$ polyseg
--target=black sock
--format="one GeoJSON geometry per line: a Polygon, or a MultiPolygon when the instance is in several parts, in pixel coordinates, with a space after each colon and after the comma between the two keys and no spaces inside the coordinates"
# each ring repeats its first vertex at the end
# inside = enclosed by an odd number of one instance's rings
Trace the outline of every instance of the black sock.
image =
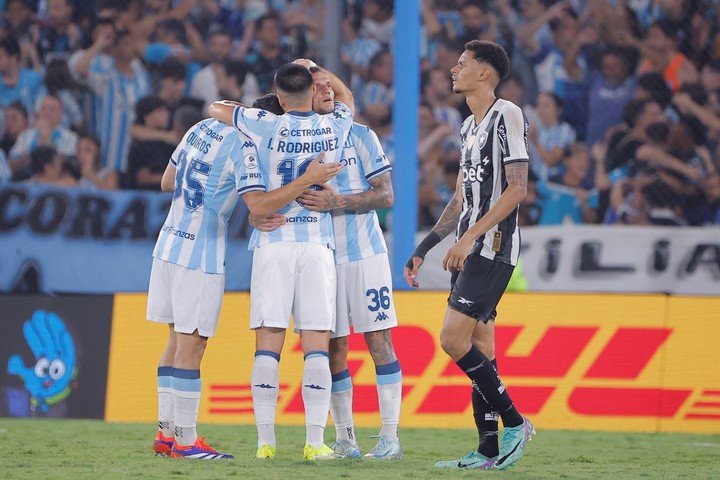
{"type": "MultiPolygon", "coordinates": [[[[493,411],[489,405],[475,388],[472,388],[472,398],[473,414],[478,432],[479,441],[478,452],[488,458],[492,458],[498,456],[499,452],[498,439],[498,413],[493,411]]],[[[491,363],[497,369],[496,359],[492,359],[491,363]]]]}
{"type": "Polygon", "coordinates": [[[515,427],[523,424],[523,418],[516,410],[510,398],[495,369],[485,355],[474,346],[471,347],[467,354],[455,363],[466,373],[466,375],[472,380],[473,386],[490,406],[492,410],[498,412],[503,421],[503,427],[515,427]]]}

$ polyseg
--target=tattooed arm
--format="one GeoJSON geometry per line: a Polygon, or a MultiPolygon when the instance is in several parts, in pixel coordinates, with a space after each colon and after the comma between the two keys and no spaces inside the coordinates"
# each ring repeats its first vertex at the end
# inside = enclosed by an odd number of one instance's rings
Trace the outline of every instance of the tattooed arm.
{"type": "Polygon", "coordinates": [[[390,173],[388,172],[371,179],[369,182],[373,188],[361,193],[344,195],[336,193],[329,187],[325,186],[322,191],[307,190],[297,199],[301,204],[310,210],[319,211],[343,210],[355,213],[365,213],[374,210],[392,207],[394,200],[394,195],[390,173]]]}
{"type": "Polygon", "coordinates": [[[456,183],[456,191],[433,228],[429,234],[418,245],[410,258],[406,263],[404,269],[404,278],[409,285],[415,288],[419,286],[416,277],[420,267],[423,264],[426,253],[457,228],[462,208],[462,169],[458,175],[456,183]]]}
{"type": "Polygon", "coordinates": [[[461,270],[465,260],[469,254],[478,238],[503,220],[514,211],[527,195],[528,171],[529,165],[527,161],[517,161],[504,166],[505,174],[508,185],[498,200],[462,237],[449,251],[443,262],[444,269],[452,269],[461,270]]]}
{"type": "Polygon", "coordinates": [[[440,217],[432,229],[432,232],[435,232],[441,240],[454,231],[459,223],[460,214],[462,210],[462,171],[461,169],[456,182],[456,188],[455,192],[443,211],[440,217]]]}

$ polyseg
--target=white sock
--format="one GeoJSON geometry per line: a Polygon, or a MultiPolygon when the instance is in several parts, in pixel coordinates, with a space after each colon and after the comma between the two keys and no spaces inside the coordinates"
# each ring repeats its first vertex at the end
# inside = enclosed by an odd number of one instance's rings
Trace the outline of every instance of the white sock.
{"type": "Polygon", "coordinates": [[[400,368],[399,362],[396,361],[391,364],[376,366],[377,384],[378,398],[382,424],[380,434],[385,436],[392,440],[398,441],[398,428],[402,395],[402,374],[400,368]]]}
{"type": "Polygon", "coordinates": [[[346,440],[356,444],[354,428],[352,406],[352,398],[353,392],[352,387],[352,383],[349,371],[346,370],[332,376],[332,383],[330,405],[330,412],[332,416],[336,432],[336,440],[346,440]]]}
{"type": "Polygon", "coordinates": [[[176,443],[182,446],[186,446],[194,444],[197,438],[196,426],[200,400],[201,396],[201,388],[202,384],[199,370],[189,370],[174,368],[171,383],[174,401],[174,414],[175,428],[174,433],[176,443]]]}
{"type": "Polygon", "coordinates": [[[276,446],[275,428],[275,420],[277,403],[279,392],[279,378],[278,371],[280,355],[273,352],[261,350],[256,352],[252,373],[252,388],[253,406],[258,436],[258,447],[265,445],[276,446]]]}
{"type": "Polygon", "coordinates": [[[174,435],[174,403],[171,385],[171,379],[173,367],[167,366],[162,366],[158,368],[157,392],[158,390],[158,427],[162,435],[167,438],[172,438],[174,435]]]}
{"type": "Polygon", "coordinates": [[[317,449],[324,444],[324,429],[327,422],[330,404],[331,390],[331,377],[328,352],[322,351],[312,351],[306,354],[303,375],[302,395],[305,408],[306,424],[306,443],[317,449]]]}

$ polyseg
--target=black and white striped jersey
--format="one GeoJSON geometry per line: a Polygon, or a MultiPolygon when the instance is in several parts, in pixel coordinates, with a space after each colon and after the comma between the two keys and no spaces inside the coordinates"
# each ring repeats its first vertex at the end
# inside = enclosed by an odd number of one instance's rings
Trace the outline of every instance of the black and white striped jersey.
{"type": "MultiPolygon", "coordinates": [[[[463,207],[456,233],[458,239],[494,205],[508,186],[503,166],[517,162],[527,162],[529,157],[527,143],[528,125],[520,108],[511,102],[497,98],[480,123],[476,124],[474,116],[469,116],[464,122],[461,128],[462,147],[460,164],[462,175],[462,191],[463,207]]],[[[479,238],[473,251],[489,259],[516,265],[520,248],[520,234],[518,224],[518,207],[510,215],[479,238]]]]}

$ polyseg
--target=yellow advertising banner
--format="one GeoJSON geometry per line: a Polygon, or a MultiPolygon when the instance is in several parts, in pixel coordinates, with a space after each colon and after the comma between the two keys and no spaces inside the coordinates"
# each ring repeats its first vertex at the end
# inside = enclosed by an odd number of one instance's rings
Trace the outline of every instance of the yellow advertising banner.
{"type": "MultiPolygon", "coordinates": [[[[720,298],[670,297],[661,295],[509,294],[499,304],[496,337],[497,366],[519,410],[531,418],[539,428],[632,431],[720,432],[720,298]]],[[[439,333],[446,306],[446,292],[397,292],[395,298],[400,324],[392,334],[404,376],[401,426],[468,428],[472,425],[470,382],[439,347],[439,333]]],[[[167,339],[167,327],[145,320],[146,295],[122,294],[116,296],[111,341],[106,412],[106,420],[148,422],[156,420],[156,364],[167,339]]],[[[216,338],[210,340],[202,368],[203,390],[199,422],[253,424],[250,379],[254,350],[254,334],[248,329],[249,297],[246,293],[226,293],[216,338]]],[[[359,426],[379,426],[374,366],[361,335],[350,335],[349,367],[353,376],[355,421],[359,426]]],[[[279,424],[304,425],[301,385],[303,359],[298,337],[289,331],[281,358],[280,377],[281,388],[277,420],[279,424]]]]}

